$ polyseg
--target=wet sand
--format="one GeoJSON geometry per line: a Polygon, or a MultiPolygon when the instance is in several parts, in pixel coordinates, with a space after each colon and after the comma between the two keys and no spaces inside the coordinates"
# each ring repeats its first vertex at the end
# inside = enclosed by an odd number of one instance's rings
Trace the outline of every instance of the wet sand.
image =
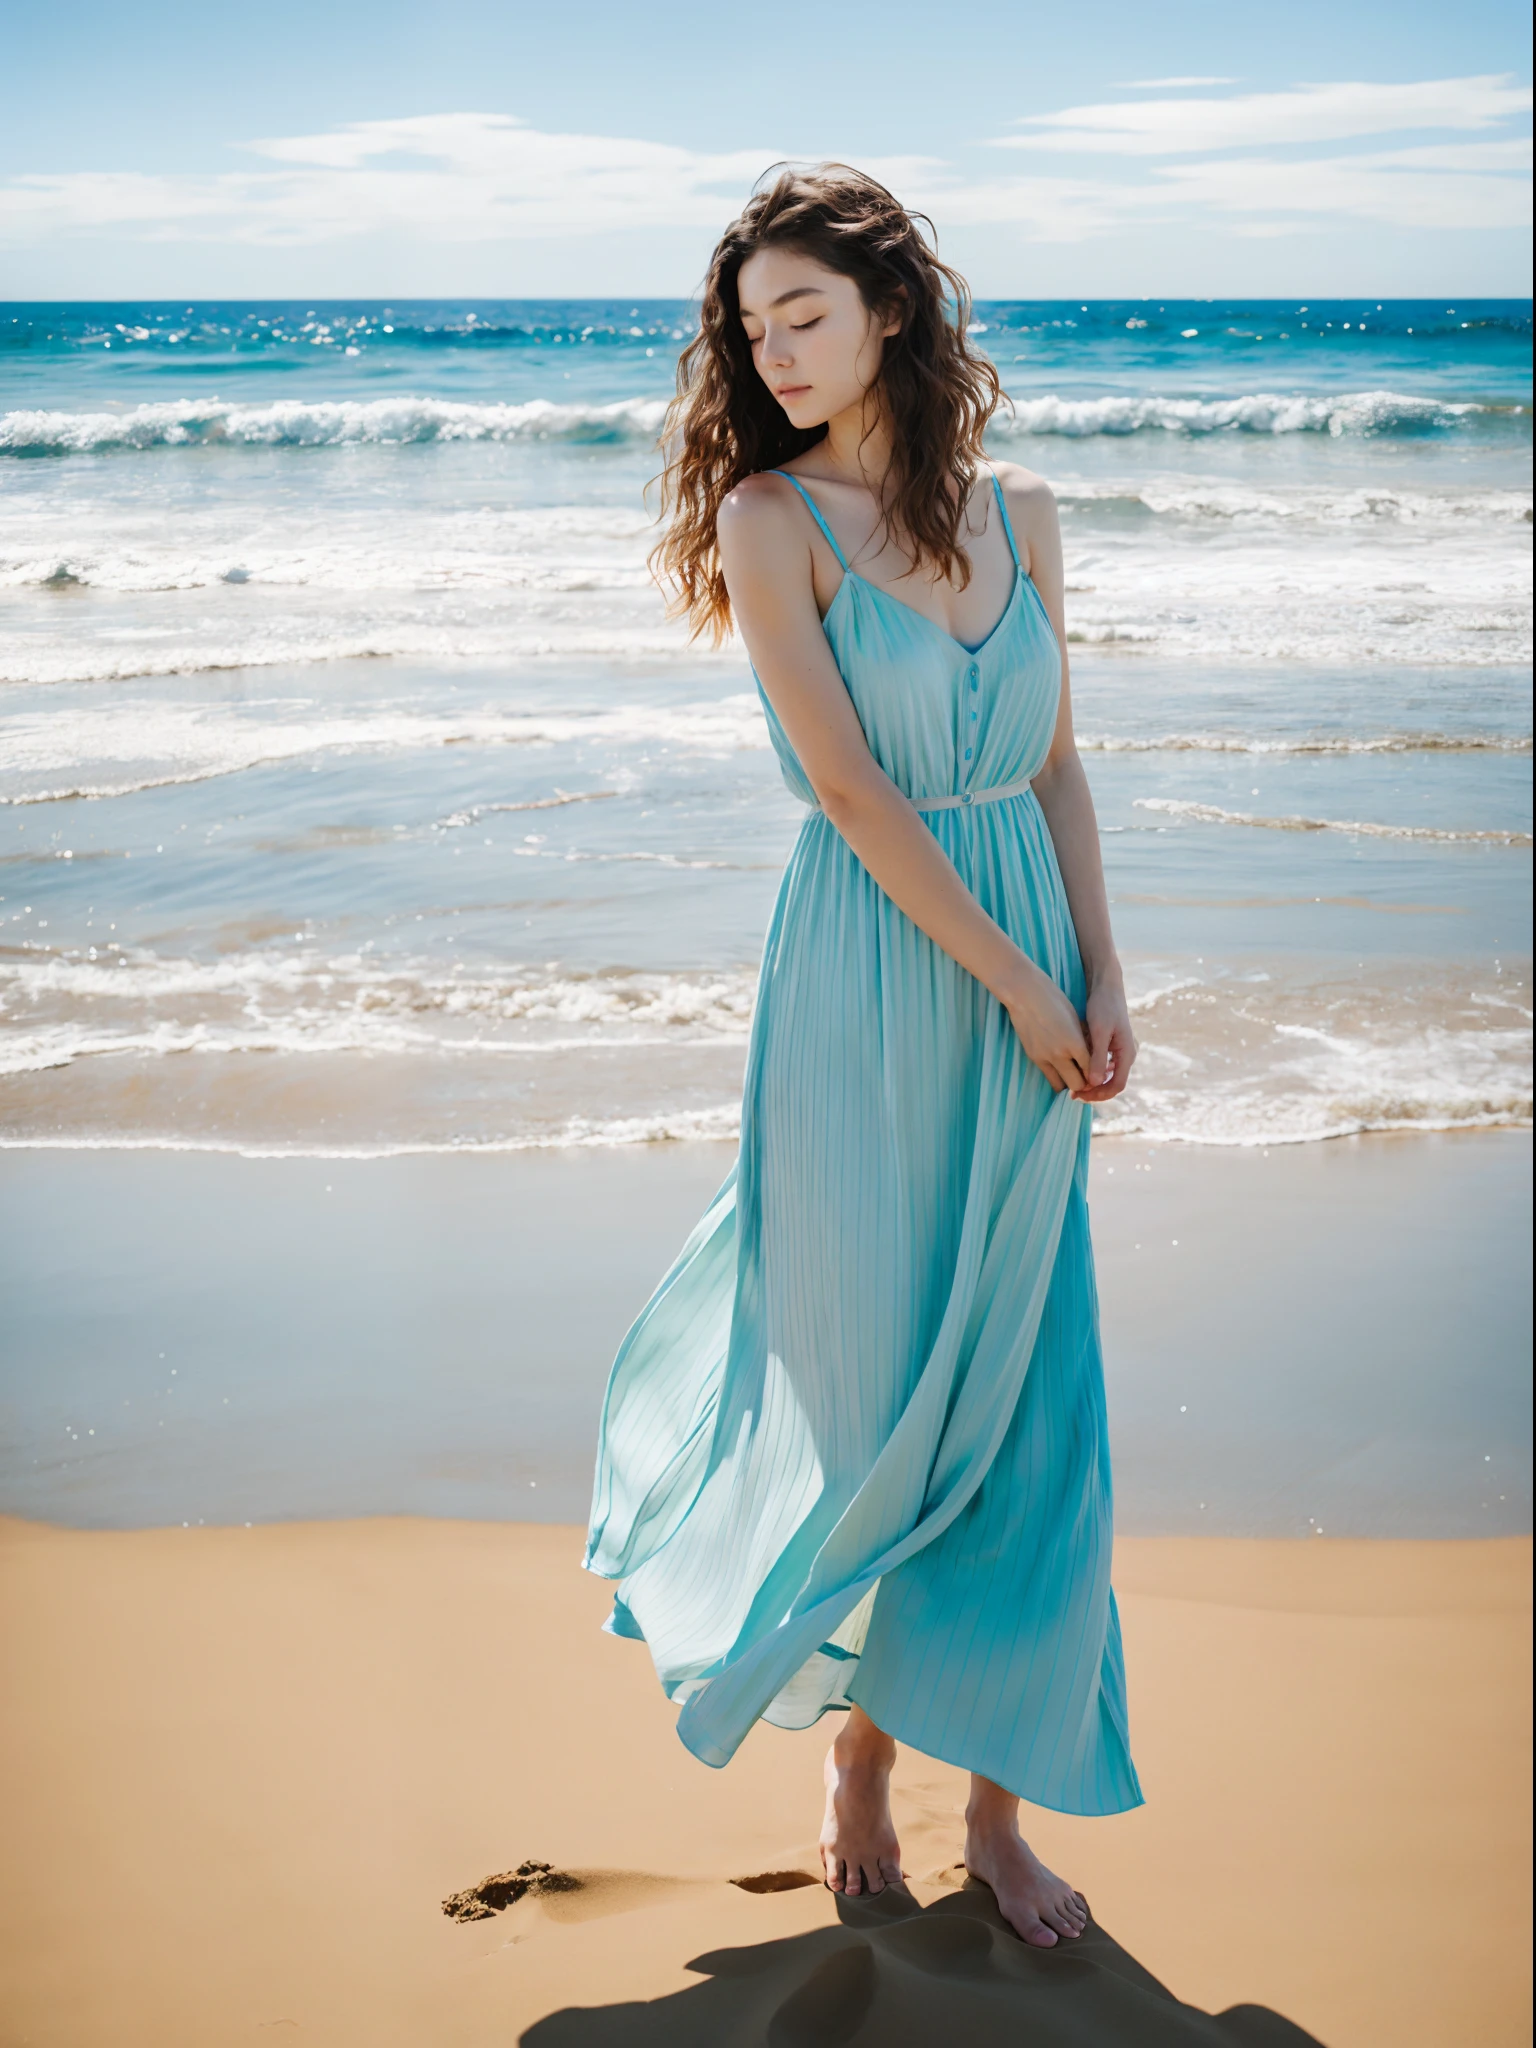
{"type": "MultiPolygon", "coordinates": [[[[576,1522],[586,1515],[598,1405],[614,1347],[733,1161],[732,1147],[691,1145],[578,1152],[334,1160],[155,1153],[0,1151],[0,1512],[80,1525],[147,1525],[395,1513],[576,1522]]],[[[1120,1530],[1130,1534],[1474,1536],[1526,1534],[1530,1524],[1530,1133],[1501,1131],[1360,1139],[1258,1152],[1097,1142],[1092,1189],[1120,1530]]]]}
{"type": "Polygon", "coordinates": [[[756,1731],[730,1770],[712,1773],[682,1752],[642,1648],[598,1633],[607,1590],[579,1573],[574,1529],[399,1519],[226,1529],[92,1532],[0,1525],[5,1843],[0,1869],[4,2039],[33,2048],[205,2048],[290,2037],[345,2048],[631,2048],[631,2044],[932,2042],[935,2012],[967,2041],[1297,2042],[1279,2020],[1235,2013],[1219,2027],[1198,2015],[1257,2005],[1333,2048],[1512,2048],[1528,2039],[1528,1542],[1126,1540],[1118,1548],[1135,1740],[1149,1805],[1110,1822],[1030,1815],[1036,1846],[1085,1890],[1100,1930],[1074,1961],[1020,1956],[981,1890],[956,1890],[961,1775],[905,1752],[896,1797],[912,1899],[842,1924],[819,1887],[751,1892],[731,1880],[812,1869],[821,1732],[756,1731]],[[579,1881],[466,1923],[444,1916],[444,1898],[532,1859],[579,1881]]]}

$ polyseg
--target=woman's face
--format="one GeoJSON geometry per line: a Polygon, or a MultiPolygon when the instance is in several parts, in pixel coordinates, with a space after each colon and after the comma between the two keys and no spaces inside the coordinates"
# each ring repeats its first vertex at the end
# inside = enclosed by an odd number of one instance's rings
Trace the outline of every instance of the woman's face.
{"type": "Polygon", "coordinates": [[[758,250],[742,266],[738,276],[738,305],[756,369],[795,427],[812,429],[861,403],[879,375],[884,339],[900,331],[899,318],[877,318],[865,305],[854,281],[789,246],[758,250]]]}

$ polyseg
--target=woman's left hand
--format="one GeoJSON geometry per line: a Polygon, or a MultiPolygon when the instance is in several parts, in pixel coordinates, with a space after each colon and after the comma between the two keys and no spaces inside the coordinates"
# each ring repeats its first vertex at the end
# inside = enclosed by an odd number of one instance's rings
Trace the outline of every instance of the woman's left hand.
{"type": "Polygon", "coordinates": [[[1096,985],[1088,995],[1084,1021],[1090,1049],[1090,1086],[1073,1091],[1074,1099],[1091,1103],[1107,1102],[1123,1092],[1138,1050],[1123,987],[1117,983],[1096,985]]]}

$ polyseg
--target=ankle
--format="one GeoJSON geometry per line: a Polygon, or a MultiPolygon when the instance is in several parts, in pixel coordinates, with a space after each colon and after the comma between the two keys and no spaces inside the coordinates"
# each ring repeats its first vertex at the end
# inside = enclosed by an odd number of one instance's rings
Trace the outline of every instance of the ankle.
{"type": "Polygon", "coordinates": [[[980,1839],[1007,1838],[1018,1834],[1018,1820],[1016,1802],[973,1798],[967,1805],[965,1812],[965,1824],[968,1837],[980,1839]]]}
{"type": "Polygon", "coordinates": [[[890,1769],[896,1760],[897,1748],[893,1739],[870,1723],[862,1729],[844,1728],[833,1741],[832,1748],[834,1759],[839,1769],[890,1769]]]}

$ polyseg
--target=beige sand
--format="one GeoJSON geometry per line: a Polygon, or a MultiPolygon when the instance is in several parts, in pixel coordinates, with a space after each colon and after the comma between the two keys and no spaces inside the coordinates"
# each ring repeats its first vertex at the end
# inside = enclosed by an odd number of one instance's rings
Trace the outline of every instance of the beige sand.
{"type": "MultiPolygon", "coordinates": [[[[701,1984],[688,1959],[821,1930],[817,1981],[767,2032],[713,2022],[719,2040],[863,2041],[858,1988],[874,1967],[818,1887],[752,1895],[728,1879],[812,1865],[822,1731],[757,1731],[728,1772],[706,1771],[680,1750],[642,1648],[598,1635],[606,1589],[576,1572],[578,1537],[566,1528],[397,1521],[89,1534],[0,1523],[4,1656],[0,2037],[6,2048],[199,2048],[286,2039],[364,2048],[505,2048],[557,2008],[656,1998],[701,1984]],[[582,1891],[526,1898],[488,1919],[457,1925],[439,1911],[443,1897],[531,1857],[588,1877],[582,1891]]],[[[1337,2048],[1509,2048],[1528,2039],[1527,1665],[1530,1543],[1287,1543],[1208,1540],[1123,1542],[1119,1555],[1135,1742],[1150,1805],[1116,1821],[1030,1815],[1036,1845],[1084,1889],[1102,1926],[1181,1998],[1213,2012],[1245,2001],[1270,2007],[1337,2048]]],[[[906,1752],[898,1768],[898,1817],[927,1949],[923,1995],[1008,2001],[1013,1963],[984,1957],[987,1895],[956,1894],[940,1875],[959,1855],[961,1774],[906,1752]]],[[[535,2027],[538,2043],[652,2039],[641,2014],[535,2027]]],[[[740,1957],[666,2023],[679,2043],[700,1997],[747,1998],[753,1984],[740,1957]]],[[[881,1951],[882,1997],[907,1964],[881,1951]]],[[[1014,2038],[968,2025],[968,2041],[1014,2038]]]]}

